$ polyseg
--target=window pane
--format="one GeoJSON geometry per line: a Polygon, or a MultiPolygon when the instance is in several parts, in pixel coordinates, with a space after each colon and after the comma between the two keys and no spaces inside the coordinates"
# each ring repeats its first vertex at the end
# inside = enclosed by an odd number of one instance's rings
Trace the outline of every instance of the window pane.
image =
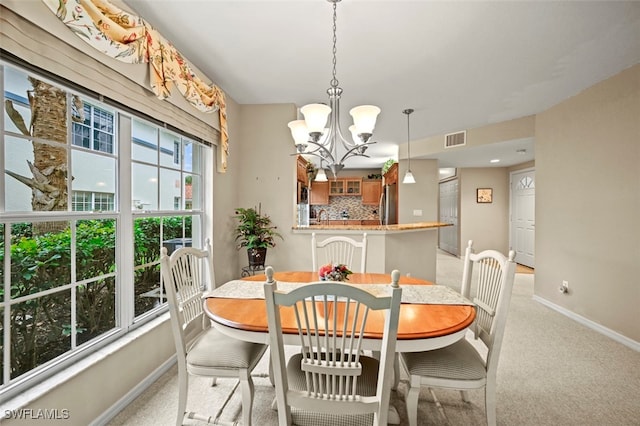
{"type": "Polygon", "coordinates": [[[140,161],[151,164],[158,164],[158,129],[150,125],[134,119],[132,122],[132,160],[140,161]]]}
{"type": "Polygon", "coordinates": [[[115,278],[111,277],[92,282],[86,285],[79,286],[76,293],[77,313],[77,344],[79,345],[99,336],[103,333],[113,329],[116,325],[115,316],[116,312],[115,305],[115,278]]]}
{"type": "Polygon", "coordinates": [[[11,379],[17,377],[49,361],[71,349],[71,343],[69,332],[71,321],[70,289],[16,304],[11,306],[10,311],[11,341],[11,379]]]}
{"type": "MultiPolygon", "coordinates": [[[[76,150],[72,150],[72,174],[74,178],[72,181],[72,187],[73,191],[82,191],[90,193],[98,193],[115,194],[117,182],[116,177],[116,158],[96,154],[90,151],[76,150]]],[[[114,210],[114,208],[108,209],[102,209],[96,206],[91,202],[89,210],[114,210]]],[[[77,209],[72,207],[73,211],[77,209]]]]}
{"type": "Polygon", "coordinates": [[[31,112],[28,97],[28,91],[32,90],[33,86],[29,81],[26,73],[10,67],[4,67],[4,99],[5,111],[4,116],[5,130],[22,134],[29,134],[29,126],[31,119],[31,112]]]}
{"type": "Polygon", "coordinates": [[[158,169],[155,167],[134,163],[132,166],[132,186],[133,208],[141,210],[158,210],[158,205],[157,195],[158,191],[158,169]]]}
{"type": "Polygon", "coordinates": [[[71,275],[71,243],[69,222],[63,221],[51,222],[18,223],[11,226],[12,235],[11,268],[12,279],[11,294],[12,299],[34,294],[70,283],[71,275]]]}
{"type": "Polygon", "coordinates": [[[112,219],[107,219],[103,220],[88,220],[78,221],[76,228],[76,275],[78,281],[102,276],[111,273],[115,271],[115,254],[116,222],[112,219]]]}
{"type": "Polygon", "coordinates": [[[134,290],[135,299],[134,310],[136,317],[152,309],[158,305],[160,294],[160,275],[159,266],[161,233],[160,232],[162,219],[157,217],[135,218],[134,225],[135,238],[134,257],[135,267],[134,290]]]}
{"type": "Polygon", "coordinates": [[[188,139],[183,139],[184,153],[184,159],[183,170],[196,173],[201,173],[200,161],[201,159],[201,145],[194,142],[188,139]]]}
{"type": "Polygon", "coordinates": [[[181,176],[179,171],[175,170],[160,169],[160,210],[174,210],[174,201],[175,197],[181,197],[182,190],[181,185],[181,176]]]}
{"type": "Polygon", "coordinates": [[[196,175],[185,175],[185,210],[198,210],[202,208],[202,204],[201,195],[202,194],[201,187],[202,182],[200,176],[196,175]]]}
{"type": "Polygon", "coordinates": [[[88,192],[74,191],[72,194],[72,211],[92,211],[92,194],[88,192]]]}
{"type": "Polygon", "coordinates": [[[33,177],[27,162],[33,163],[33,147],[29,140],[6,136],[5,139],[5,165],[6,171],[4,192],[6,211],[10,212],[21,211],[32,211],[32,192],[30,187],[17,179],[29,179],[33,177]]]}
{"type": "Polygon", "coordinates": [[[181,165],[180,162],[180,137],[174,134],[164,131],[160,131],[160,166],[175,168],[179,169],[181,165]],[[176,147],[178,151],[176,154],[176,147]]]}

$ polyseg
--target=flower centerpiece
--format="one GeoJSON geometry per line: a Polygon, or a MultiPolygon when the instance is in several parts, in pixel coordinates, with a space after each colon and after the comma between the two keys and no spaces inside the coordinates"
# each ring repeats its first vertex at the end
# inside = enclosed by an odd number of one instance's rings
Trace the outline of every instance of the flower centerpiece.
{"type": "Polygon", "coordinates": [[[323,281],[344,281],[348,280],[348,275],[352,274],[352,271],[349,270],[346,265],[342,264],[326,264],[321,267],[318,272],[319,274],[319,279],[323,281]]]}

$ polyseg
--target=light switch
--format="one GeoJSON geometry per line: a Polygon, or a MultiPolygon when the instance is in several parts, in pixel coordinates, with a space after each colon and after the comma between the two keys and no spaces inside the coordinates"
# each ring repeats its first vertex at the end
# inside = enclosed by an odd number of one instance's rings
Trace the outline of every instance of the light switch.
{"type": "Polygon", "coordinates": [[[422,210],[420,209],[414,209],[413,211],[413,215],[416,216],[422,216],[423,214],[422,210]]]}

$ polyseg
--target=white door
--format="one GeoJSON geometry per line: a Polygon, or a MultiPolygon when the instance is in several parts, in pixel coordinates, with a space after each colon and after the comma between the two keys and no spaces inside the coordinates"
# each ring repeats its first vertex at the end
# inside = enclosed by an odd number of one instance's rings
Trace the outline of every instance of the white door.
{"type": "Polygon", "coordinates": [[[439,248],[459,257],[458,219],[458,179],[454,179],[446,182],[440,183],[439,208],[439,222],[452,223],[454,226],[442,227],[439,228],[439,248]]]}
{"type": "Polygon", "coordinates": [[[511,202],[510,245],[516,253],[515,259],[517,263],[534,268],[535,238],[535,170],[526,170],[511,173],[511,202]]]}

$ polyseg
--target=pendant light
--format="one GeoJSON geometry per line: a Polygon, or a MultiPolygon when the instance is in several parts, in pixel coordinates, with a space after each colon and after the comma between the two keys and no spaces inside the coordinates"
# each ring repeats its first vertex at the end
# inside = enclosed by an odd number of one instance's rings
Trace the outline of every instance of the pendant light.
{"type": "Polygon", "coordinates": [[[318,171],[314,180],[314,181],[319,182],[327,182],[328,180],[327,176],[323,167],[322,161],[321,159],[320,166],[319,171],[318,171]]]}
{"type": "Polygon", "coordinates": [[[407,171],[404,176],[402,183],[405,184],[411,184],[416,183],[415,179],[411,171],[410,160],[410,125],[409,121],[410,117],[410,114],[414,112],[414,109],[406,109],[402,111],[407,117],[407,140],[408,162],[408,167],[407,171]]]}

